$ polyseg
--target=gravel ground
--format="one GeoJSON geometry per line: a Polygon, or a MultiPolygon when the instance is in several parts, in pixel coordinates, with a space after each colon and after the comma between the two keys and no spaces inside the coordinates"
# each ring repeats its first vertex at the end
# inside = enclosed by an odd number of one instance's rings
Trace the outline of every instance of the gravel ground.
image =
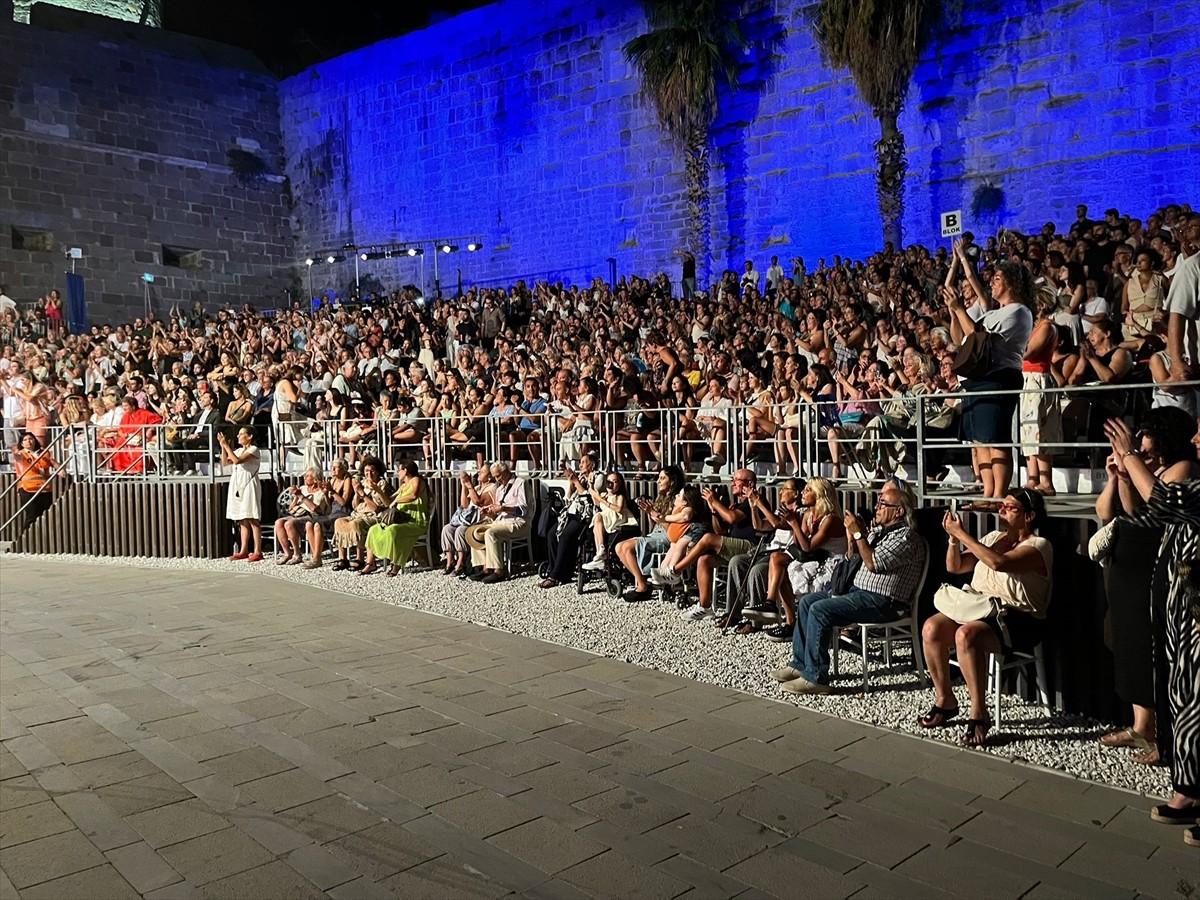
{"type": "MultiPolygon", "coordinates": [[[[395,578],[334,572],[328,566],[315,570],[275,566],[271,560],[252,566],[239,562],[186,559],[104,558],[76,555],[50,557],[63,562],[263,574],[465,620],[780,701],[796,703],[825,714],[855,720],[933,740],[958,743],[960,728],[921,730],[914,721],[931,703],[930,690],[920,688],[909,664],[910,652],[895,644],[892,670],[883,670],[882,659],[872,662],[870,694],[861,693],[861,661],[854,653],[841,653],[841,672],[830,695],[798,697],[782,692],[769,676],[771,670],[789,662],[790,645],[769,642],[761,635],[723,635],[710,622],[684,623],[674,605],[656,601],[632,605],[610,597],[596,581],[581,598],[573,585],[540,591],[530,576],[486,586],[411,568],[395,578]]],[[[1130,751],[1102,749],[1094,739],[1112,726],[1083,716],[1060,714],[1048,719],[1038,705],[1005,695],[1001,730],[993,731],[994,745],[980,751],[1150,796],[1170,796],[1169,772],[1133,763],[1130,751]]],[[[963,709],[968,708],[965,686],[956,691],[963,709]]],[[[48,557],[30,555],[29,559],[43,561],[48,557]]]]}

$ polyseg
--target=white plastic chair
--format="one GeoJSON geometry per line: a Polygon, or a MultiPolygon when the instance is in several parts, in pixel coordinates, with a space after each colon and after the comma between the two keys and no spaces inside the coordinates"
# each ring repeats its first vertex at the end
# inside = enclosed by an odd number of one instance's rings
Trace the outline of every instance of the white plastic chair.
{"type": "Polygon", "coordinates": [[[921,574],[911,598],[908,615],[887,623],[856,623],[851,626],[861,629],[858,641],[841,637],[841,628],[835,628],[831,637],[831,676],[838,675],[838,657],[842,642],[861,653],[862,661],[863,693],[869,690],[869,670],[868,647],[870,640],[874,639],[883,643],[885,666],[890,668],[892,663],[891,646],[894,641],[911,641],[914,663],[920,684],[924,686],[928,681],[923,654],[921,633],[918,621],[918,604],[930,566],[929,546],[922,538],[920,543],[925,547],[924,561],[921,574]]]}

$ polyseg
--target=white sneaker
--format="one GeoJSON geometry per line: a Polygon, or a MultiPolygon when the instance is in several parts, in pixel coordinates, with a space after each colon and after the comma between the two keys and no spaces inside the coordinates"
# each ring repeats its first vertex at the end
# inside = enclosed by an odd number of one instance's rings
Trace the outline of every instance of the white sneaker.
{"type": "Polygon", "coordinates": [[[670,569],[661,566],[654,569],[648,577],[649,581],[657,586],[672,587],[682,584],[682,578],[676,573],[670,569]]]}
{"type": "Polygon", "coordinates": [[[690,622],[697,622],[714,617],[711,609],[705,608],[697,605],[681,613],[680,617],[683,621],[690,622]]]}
{"type": "Polygon", "coordinates": [[[601,571],[605,568],[607,560],[605,555],[601,555],[582,565],[582,569],[586,571],[601,571]]]}
{"type": "Polygon", "coordinates": [[[707,457],[704,461],[707,466],[718,469],[726,463],[724,456],[714,454],[707,457]]]}
{"type": "Polygon", "coordinates": [[[802,673],[791,666],[785,666],[776,670],[771,673],[771,677],[777,682],[782,684],[802,677],[802,673]]]}

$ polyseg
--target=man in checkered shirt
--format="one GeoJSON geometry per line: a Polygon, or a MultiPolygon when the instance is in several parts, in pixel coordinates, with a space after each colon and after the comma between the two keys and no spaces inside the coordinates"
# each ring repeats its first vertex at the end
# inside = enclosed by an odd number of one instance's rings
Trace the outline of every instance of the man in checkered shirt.
{"type": "Polygon", "coordinates": [[[878,498],[874,523],[869,532],[857,515],[847,513],[845,519],[850,558],[861,556],[862,564],[855,576],[852,589],[844,595],[836,595],[827,590],[808,594],[798,600],[793,638],[793,656],[790,664],[772,673],[786,692],[801,694],[827,693],[830,689],[828,682],[830,630],[857,623],[886,623],[907,615],[922,574],[928,547],[915,528],[916,497],[902,480],[894,479],[885,483],[878,498]]]}

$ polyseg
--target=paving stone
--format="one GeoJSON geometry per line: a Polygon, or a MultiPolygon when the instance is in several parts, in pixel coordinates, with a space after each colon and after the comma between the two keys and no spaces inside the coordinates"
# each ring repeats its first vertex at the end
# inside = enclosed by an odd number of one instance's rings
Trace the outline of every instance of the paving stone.
{"type": "Polygon", "coordinates": [[[257,720],[261,720],[283,715],[302,711],[308,707],[298,701],[286,696],[274,693],[261,697],[237,702],[231,705],[257,720]]]}
{"type": "Polygon", "coordinates": [[[1189,888],[1193,896],[1200,883],[1200,870],[1197,866],[1195,848],[1186,848],[1182,843],[1181,829],[1174,828],[1169,831],[1177,836],[1178,846],[1192,861],[1186,868],[1179,868],[1156,856],[1148,860],[1129,854],[1119,853],[1107,848],[1102,850],[1086,845],[1060,866],[1061,872],[1077,874],[1096,881],[1137,892],[1142,895],[1162,897],[1189,896],[1189,888]]]}
{"type": "Polygon", "coordinates": [[[95,794],[89,791],[80,791],[57,796],[55,802],[81,832],[86,836],[103,852],[139,841],[139,834],[95,794]]]}
{"type": "Polygon", "coordinates": [[[831,804],[826,796],[814,794],[811,802],[804,802],[792,793],[783,791],[773,786],[756,786],[727,800],[725,807],[738,815],[785,835],[793,835],[831,815],[827,808],[831,804]]]}
{"type": "Polygon", "coordinates": [[[8,848],[19,844],[72,830],[75,826],[53,801],[48,800],[41,802],[21,806],[5,812],[0,819],[0,848],[8,848]]]}
{"type": "Polygon", "coordinates": [[[725,870],[725,874],[773,896],[780,897],[794,896],[800,885],[806,895],[821,897],[848,897],[862,887],[862,882],[855,880],[852,875],[846,876],[834,872],[810,860],[802,858],[779,847],[771,847],[725,870]]]}
{"type": "Polygon", "coordinates": [[[566,832],[548,820],[543,818],[516,827],[488,839],[489,843],[548,874],[555,874],[569,867],[599,854],[607,849],[603,844],[571,832],[566,832]]]}
{"type": "Polygon", "coordinates": [[[72,829],[66,832],[15,845],[5,849],[3,867],[7,876],[22,894],[30,886],[106,864],[106,860],[94,846],[79,831],[72,829]]]}
{"type": "MultiPolygon", "coordinates": [[[[527,705],[520,696],[504,696],[485,690],[478,690],[474,693],[455,695],[434,694],[445,699],[453,699],[456,704],[485,716],[489,716],[496,713],[517,709],[527,705]]],[[[440,682],[433,682],[419,686],[423,692],[431,692],[431,686],[440,684],[440,682]]],[[[459,684],[467,679],[442,679],[450,685],[459,684]]]]}
{"type": "Polygon", "coordinates": [[[335,793],[327,783],[299,769],[294,769],[241,784],[240,790],[244,796],[250,798],[260,807],[275,812],[303,804],[335,793]]]}
{"type": "Polygon", "coordinates": [[[138,893],[145,894],[179,881],[183,878],[173,869],[145,842],[139,841],[128,845],[107,851],[105,855],[113,866],[121,875],[138,893]]]}
{"type": "Polygon", "coordinates": [[[12,778],[26,775],[29,770],[4,746],[0,744],[0,782],[12,778]]]}
{"type": "Polygon", "coordinates": [[[33,734],[14,738],[5,742],[4,746],[26,771],[35,772],[40,769],[61,765],[62,761],[59,756],[40,741],[33,734]]]}
{"type": "Polygon", "coordinates": [[[205,765],[224,782],[234,786],[294,768],[291,762],[278,755],[260,747],[253,747],[247,750],[208,760],[205,765]]]}
{"type": "Polygon", "coordinates": [[[283,733],[296,737],[300,737],[311,733],[338,726],[340,722],[316,710],[306,707],[301,707],[293,711],[262,719],[262,724],[267,725],[283,733]]]}
{"type": "Polygon", "coordinates": [[[222,727],[214,730],[186,737],[171,740],[172,745],[200,763],[217,757],[229,755],[252,747],[253,743],[232,729],[222,727]]]}
{"type": "Polygon", "coordinates": [[[124,817],[148,810],[189,799],[193,796],[187,789],[165,774],[160,773],[118,783],[95,788],[96,795],[119,815],[124,817]]]}
{"type": "Polygon", "coordinates": [[[221,722],[201,712],[194,712],[149,723],[146,727],[165,740],[173,741],[219,730],[224,727],[221,722]]]}
{"type": "Polygon", "coordinates": [[[378,824],[383,820],[380,815],[343,796],[336,794],[293,807],[277,814],[279,820],[289,827],[309,836],[319,843],[324,843],[378,824]]]}
{"type": "Polygon", "coordinates": [[[32,727],[29,731],[67,765],[117,754],[128,750],[128,745],[88,718],[84,717],[32,727]]]}
{"type": "Polygon", "coordinates": [[[441,857],[421,864],[384,879],[380,884],[397,897],[419,897],[425,900],[472,900],[490,900],[510,894],[509,887],[483,876],[471,867],[445,857],[441,857]]]}
{"type": "Polygon", "coordinates": [[[1021,897],[1042,879],[1033,873],[1034,863],[1015,869],[1006,866],[1003,857],[993,857],[985,861],[970,854],[962,855],[949,849],[928,847],[898,866],[894,871],[922,883],[929,884],[958,896],[976,896],[983,884],[991,897],[1021,897]]]}
{"type": "Polygon", "coordinates": [[[433,805],[479,790],[478,785],[455,774],[443,766],[430,765],[381,780],[382,784],[403,798],[426,809],[430,809],[433,805]]]}
{"type": "Polygon", "coordinates": [[[638,775],[649,776],[685,762],[683,758],[655,751],[628,740],[622,741],[593,751],[589,751],[589,755],[612,766],[638,775]]]}
{"type": "MultiPolygon", "coordinates": [[[[657,864],[655,868],[696,887],[680,896],[691,897],[695,900],[717,898],[729,898],[737,896],[745,896],[754,890],[744,883],[694,859],[691,854],[677,854],[657,864]]],[[[704,855],[703,848],[693,848],[694,855],[704,855]]]]}
{"type": "Polygon", "coordinates": [[[388,730],[397,733],[415,735],[454,724],[454,720],[442,715],[423,708],[418,708],[407,709],[377,717],[376,722],[388,730]]]}
{"type": "Polygon", "coordinates": [[[932,827],[940,828],[951,831],[979,814],[978,808],[954,803],[946,796],[949,791],[939,791],[936,785],[916,779],[912,779],[901,785],[892,785],[864,799],[862,803],[867,806],[932,827]]]}
{"type": "Polygon", "coordinates": [[[380,731],[368,730],[346,724],[342,724],[335,727],[312,732],[301,736],[307,744],[315,750],[341,760],[348,760],[349,755],[373,747],[379,747],[386,742],[380,731]]]}
{"type": "Polygon", "coordinates": [[[262,900],[269,897],[284,897],[294,900],[315,900],[324,896],[322,892],[285,863],[275,861],[218,879],[202,886],[201,895],[212,900],[262,900]]]}
{"type": "Polygon", "coordinates": [[[639,834],[604,820],[599,820],[578,830],[580,835],[597,840],[617,851],[624,856],[648,866],[654,865],[677,854],[678,849],[644,834],[639,834]]]}
{"type": "Polygon", "coordinates": [[[636,791],[623,787],[618,788],[581,800],[573,805],[599,818],[636,833],[643,833],[686,815],[685,809],[653,800],[636,791]]]}
{"type": "Polygon", "coordinates": [[[150,775],[162,773],[155,765],[135,750],[69,766],[69,770],[85,787],[98,788],[130,781],[150,775]]]}
{"type": "Polygon", "coordinates": [[[337,900],[393,900],[397,896],[383,885],[364,876],[330,889],[325,894],[337,900]]]}
{"type": "Polygon", "coordinates": [[[1078,836],[1060,834],[1048,829],[1034,828],[1027,824],[1020,828],[1013,828],[1011,820],[986,812],[982,812],[956,829],[954,834],[1020,856],[1035,860],[1055,867],[1068,859],[1084,844],[1078,836]]]}
{"type": "MultiPolygon", "coordinates": [[[[909,900],[914,897],[923,900],[954,900],[956,895],[927,883],[919,882],[900,874],[869,863],[865,863],[851,872],[851,877],[866,883],[867,887],[853,896],[857,898],[878,897],[899,900],[909,900]]],[[[979,891],[975,896],[982,896],[986,893],[986,889],[979,891]]],[[[1034,896],[1032,892],[1024,897],[1034,896]]]]}
{"type": "Polygon", "coordinates": [[[1004,806],[1015,806],[1085,825],[1103,826],[1119,814],[1126,804],[1126,798],[1118,792],[1089,785],[1083,782],[1073,782],[1051,776],[1031,781],[1021,785],[1003,796],[1004,806]]]}
{"type": "Polygon", "coordinates": [[[451,822],[466,831],[479,837],[484,838],[537,818],[538,814],[529,810],[507,798],[489,790],[479,790],[467,795],[431,806],[430,812],[451,822]]]}
{"type": "Polygon", "coordinates": [[[286,860],[288,865],[319,889],[325,890],[353,880],[359,876],[359,871],[322,848],[309,844],[296,849],[287,855],[286,860]]]}
{"type": "Polygon", "coordinates": [[[354,867],[374,881],[381,880],[391,875],[443,855],[445,851],[401,826],[391,822],[384,822],[337,839],[324,845],[326,850],[354,867]]]}
{"type": "Polygon", "coordinates": [[[173,745],[156,736],[128,745],[133,749],[145,756],[158,768],[180,783],[207,776],[213,773],[206,765],[198,763],[173,745]]]}
{"type": "Polygon", "coordinates": [[[783,836],[726,811],[712,820],[690,815],[679,818],[647,832],[645,836],[682,852],[698,855],[703,847],[704,863],[721,871],[784,840],[783,836]]]}
{"type": "Polygon", "coordinates": [[[668,900],[686,890],[691,885],[663,871],[646,866],[628,859],[610,850],[602,855],[591,858],[558,873],[558,878],[581,889],[594,898],[622,898],[634,896],[641,898],[662,898],[668,900]]]}
{"type": "Polygon", "coordinates": [[[568,803],[573,803],[615,788],[615,783],[565,763],[556,764],[534,769],[519,776],[519,781],[544,793],[568,803]]]}
{"type": "Polygon", "coordinates": [[[460,723],[423,733],[422,738],[428,743],[438,747],[448,753],[458,755],[502,744],[503,740],[497,736],[460,723]]]}
{"type": "Polygon", "coordinates": [[[752,781],[735,778],[693,761],[686,761],[678,765],[659,772],[651,777],[655,780],[687,792],[707,801],[719,801],[751,787],[752,781]]]}
{"type": "Polygon", "coordinates": [[[199,886],[271,862],[274,858],[272,854],[236,827],[228,827],[223,830],[204,835],[166,847],[159,851],[168,864],[194,885],[199,886]]]}
{"type": "MultiPolygon", "coordinates": [[[[545,732],[551,732],[573,721],[569,717],[545,711],[534,706],[526,705],[493,713],[487,716],[488,720],[493,720],[511,728],[515,728],[529,735],[545,732]]],[[[563,740],[559,742],[572,746],[577,745],[563,740]]]]}
{"type": "Polygon", "coordinates": [[[844,800],[861,800],[887,787],[886,782],[817,760],[811,760],[782,774],[782,778],[823,791],[828,797],[844,800]]]}
{"type": "Polygon", "coordinates": [[[141,834],[146,843],[153,848],[157,849],[227,828],[229,823],[222,817],[211,812],[201,800],[194,799],[150,810],[127,817],[126,821],[141,834]]]}
{"type": "Polygon", "coordinates": [[[55,879],[21,890],[22,897],[34,900],[66,900],[66,898],[91,897],[119,900],[139,900],[140,895],[113,867],[106,864],[80,872],[55,879]]]}
{"type": "Polygon", "coordinates": [[[0,781],[0,814],[25,806],[47,801],[51,798],[40,786],[36,780],[28,774],[0,781]]]}
{"type": "Polygon", "coordinates": [[[459,752],[463,759],[496,771],[507,776],[516,777],[553,764],[555,760],[548,756],[531,750],[520,744],[512,744],[505,741],[468,752],[459,752]]]}

